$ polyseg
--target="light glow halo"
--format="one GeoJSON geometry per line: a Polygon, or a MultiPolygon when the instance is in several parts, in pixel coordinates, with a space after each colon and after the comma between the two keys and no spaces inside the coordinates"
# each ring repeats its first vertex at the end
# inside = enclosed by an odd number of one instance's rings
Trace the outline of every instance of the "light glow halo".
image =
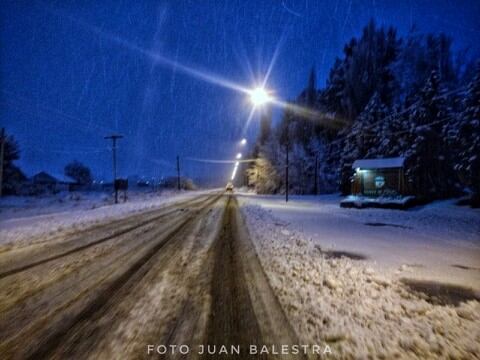
{"type": "Polygon", "coordinates": [[[250,91],[250,98],[252,102],[255,106],[260,106],[271,101],[272,99],[271,97],[266,90],[262,87],[258,87],[250,91]]]}

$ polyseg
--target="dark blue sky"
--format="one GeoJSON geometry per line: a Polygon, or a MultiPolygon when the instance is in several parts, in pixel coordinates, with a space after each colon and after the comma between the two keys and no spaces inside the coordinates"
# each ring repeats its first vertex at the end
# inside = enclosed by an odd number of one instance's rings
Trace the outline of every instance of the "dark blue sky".
{"type": "MultiPolygon", "coordinates": [[[[201,80],[165,63],[155,63],[148,54],[156,53],[174,62],[216,75],[247,87],[262,79],[278,46],[278,54],[268,84],[280,99],[293,98],[303,89],[311,66],[316,66],[319,83],[322,87],[335,57],[341,55],[344,44],[353,36],[358,36],[370,18],[375,18],[378,24],[394,25],[402,36],[414,23],[421,32],[445,32],[453,38],[455,49],[470,47],[474,54],[480,53],[480,1],[382,1],[378,0],[358,1],[347,0],[327,1],[300,0],[270,1],[251,0],[225,1],[58,1],[36,2],[2,1],[0,18],[0,122],[19,142],[22,152],[21,166],[28,175],[43,169],[61,174],[65,164],[74,158],[90,166],[97,178],[111,177],[111,154],[103,136],[114,131],[124,134],[126,138],[120,141],[119,174],[164,175],[174,172],[175,156],[217,159],[233,158],[237,151],[236,145],[248,116],[250,105],[244,94],[201,80]]],[[[216,178],[223,184],[231,173],[232,165],[198,163],[184,159],[181,163],[186,175],[216,178]]],[[[248,138],[253,141],[257,128],[256,116],[248,129],[248,138]]]]}

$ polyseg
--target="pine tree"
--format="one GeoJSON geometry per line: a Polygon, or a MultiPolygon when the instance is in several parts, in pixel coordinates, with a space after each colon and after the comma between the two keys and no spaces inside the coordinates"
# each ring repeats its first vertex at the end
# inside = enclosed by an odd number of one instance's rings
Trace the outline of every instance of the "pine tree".
{"type": "Polygon", "coordinates": [[[401,113],[401,108],[396,107],[390,110],[381,123],[378,130],[378,141],[376,145],[376,151],[379,157],[396,157],[400,156],[408,149],[409,143],[409,128],[408,123],[409,115],[401,113]]]}
{"type": "MultiPolygon", "coordinates": [[[[291,127],[292,127],[292,140],[301,144],[306,147],[315,132],[316,123],[317,119],[310,115],[312,113],[308,111],[304,113],[300,113],[296,112],[293,119],[291,127]]],[[[296,104],[305,109],[314,111],[318,106],[318,92],[316,86],[316,74],[313,67],[310,72],[306,88],[301,93],[297,99],[296,104]]]]}
{"type": "Polygon", "coordinates": [[[378,28],[375,24],[372,19],[364,29],[361,38],[357,40],[353,39],[346,47],[344,51],[345,55],[343,62],[344,78],[342,92],[341,91],[342,98],[341,105],[343,108],[343,112],[350,121],[354,120],[363,110],[375,92],[378,92],[383,102],[389,106],[393,98],[394,72],[390,69],[398,55],[400,43],[397,39],[395,30],[391,28],[386,31],[383,27],[378,28]]]}
{"type": "Polygon", "coordinates": [[[477,65],[476,73],[468,88],[463,105],[464,109],[450,126],[448,133],[449,143],[456,156],[455,157],[454,168],[463,184],[469,187],[473,192],[472,203],[480,207],[480,61],[477,65]]]}
{"type": "Polygon", "coordinates": [[[295,194],[304,194],[311,193],[311,176],[309,176],[309,159],[306,153],[304,146],[301,144],[295,143],[290,147],[289,162],[289,183],[290,193],[295,194]]]}
{"type": "Polygon", "coordinates": [[[344,153],[344,157],[347,163],[359,158],[370,158],[383,155],[378,153],[378,145],[381,141],[380,137],[383,120],[387,114],[387,108],[383,103],[378,93],[375,93],[361,114],[357,117],[350,130],[346,138],[344,153]]]}
{"type": "Polygon", "coordinates": [[[258,148],[258,155],[253,164],[247,171],[248,182],[250,187],[253,187],[258,194],[269,194],[276,193],[282,185],[281,171],[282,167],[281,162],[282,162],[280,146],[278,140],[275,136],[271,135],[266,139],[265,143],[258,148]]]}
{"type": "Polygon", "coordinates": [[[262,112],[260,120],[260,131],[259,136],[257,140],[257,144],[260,146],[263,146],[269,137],[271,133],[272,116],[272,112],[270,107],[267,108],[262,110],[262,112]]]}
{"type": "MultiPolygon", "coordinates": [[[[343,148],[340,166],[346,173],[356,159],[382,157],[385,155],[379,152],[379,146],[382,141],[380,137],[383,121],[387,114],[387,108],[383,103],[378,93],[375,93],[363,111],[355,120],[351,127],[346,134],[343,144],[343,148]]],[[[345,174],[342,178],[341,188],[346,192],[350,185],[350,177],[345,174]]]]}
{"type": "Polygon", "coordinates": [[[14,194],[16,191],[18,186],[22,181],[26,180],[26,177],[20,169],[13,163],[20,158],[20,151],[18,143],[13,136],[7,136],[5,142],[4,148],[3,179],[2,186],[2,190],[4,194],[14,194]]]}
{"type": "Polygon", "coordinates": [[[80,162],[75,160],[65,166],[64,173],[68,176],[75,180],[82,185],[89,185],[92,181],[92,177],[90,169],[86,166],[80,162]]]}
{"type": "Polygon", "coordinates": [[[444,97],[442,87],[438,75],[436,71],[432,71],[431,75],[419,95],[419,99],[411,113],[409,119],[411,129],[409,134],[410,138],[410,146],[406,152],[407,170],[406,174],[411,184],[412,189],[418,197],[426,199],[431,199],[444,197],[448,195],[451,190],[450,183],[451,179],[448,169],[447,158],[445,152],[445,144],[442,135],[443,122],[450,116],[449,110],[444,97]]]}
{"type": "Polygon", "coordinates": [[[325,106],[326,110],[332,113],[336,116],[340,118],[345,118],[346,114],[345,107],[343,100],[345,96],[346,81],[345,76],[345,62],[341,60],[337,57],[329,74],[329,77],[327,81],[327,85],[325,91],[323,92],[321,101],[323,106],[325,106]]]}
{"type": "Polygon", "coordinates": [[[316,74],[315,69],[316,68],[312,67],[309,74],[307,85],[304,91],[300,94],[299,99],[301,103],[309,108],[313,108],[316,106],[318,99],[318,95],[316,83],[316,74]]]}
{"type": "Polygon", "coordinates": [[[451,48],[451,39],[444,34],[434,35],[433,34],[423,35],[418,33],[416,28],[414,27],[407,36],[392,67],[398,85],[397,95],[402,100],[410,96],[415,96],[421,90],[433,71],[435,70],[439,78],[445,86],[450,86],[454,84],[457,78],[457,74],[453,65],[453,58],[451,48]]]}
{"type": "Polygon", "coordinates": [[[315,193],[315,181],[317,181],[317,194],[324,193],[330,193],[336,191],[338,186],[336,174],[335,170],[328,161],[329,144],[325,138],[318,137],[312,139],[308,145],[307,149],[307,153],[312,154],[309,156],[306,170],[309,181],[308,192],[311,193],[315,193]],[[315,166],[317,166],[317,179],[315,179],[315,166]]]}

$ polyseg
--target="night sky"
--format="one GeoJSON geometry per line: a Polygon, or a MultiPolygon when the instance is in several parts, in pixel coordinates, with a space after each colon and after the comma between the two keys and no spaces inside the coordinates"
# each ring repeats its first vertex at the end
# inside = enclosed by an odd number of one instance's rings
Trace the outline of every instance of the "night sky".
{"type": "MultiPolygon", "coordinates": [[[[267,87],[275,91],[275,96],[284,100],[293,98],[304,88],[311,67],[316,66],[318,85],[323,86],[336,56],[341,56],[344,44],[353,36],[358,36],[371,17],[380,25],[394,25],[402,36],[415,24],[420,32],[444,32],[454,38],[454,49],[470,48],[473,54],[480,53],[480,1],[382,1],[378,0],[294,1],[229,0],[225,1],[69,1],[35,2],[15,0],[1,2],[0,55],[0,124],[19,141],[23,156],[18,163],[28,176],[42,170],[60,174],[68,161],[76,159],[90,166],[97,179],[111,178],[111,152],[104,136],[115,131],[126,136],[120,141],[119,175],[163,176],[174,173],[175,156],[180,154],[184,175],[216,180],[223,185],[231,173],[232,165],[193,162],[186,158],[233,159],[239,149],[237,145],[251,108],[245,94],[201,79],[182,70],[183,65],[222,78],[248,88],[262,81],[276,50],[278,50],[267,87]],[[160,54],[162,61],[154,61],[152,54],[160,54]]],[[[246,131],[250,144],[255,139],[258,123],[258,113],[246,131]]]]}

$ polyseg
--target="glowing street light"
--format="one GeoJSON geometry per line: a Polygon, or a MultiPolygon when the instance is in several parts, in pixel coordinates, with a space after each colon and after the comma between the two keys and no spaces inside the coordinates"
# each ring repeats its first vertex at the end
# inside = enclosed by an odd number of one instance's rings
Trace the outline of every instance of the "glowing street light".
{"type": "Polygon", "coordinates": [[[231,181],[233,181],[235,177],[237,171],[238,169],[239,164],[238,160],[235,164],[233,172],[232,171],[231,181]]]}
{"type": "Polygon", "coordinates": [[[246,137],[245,139],[244,137],[240,142],[241,145],[246,145],[247,141],[246,137]]]}
{"type": "Polygon", "coordinates": [[[252,102],[255,106],[260,106],[272,100],[272,99],[266,90],[262,87],[258,87],[250,91],[250,98],[252,102]]]}
{"type": "Polygon", "coordinates": [[[242,155],[243,154],[239,153],[236,155],[236,159],[241,159],[242,155]]]}

